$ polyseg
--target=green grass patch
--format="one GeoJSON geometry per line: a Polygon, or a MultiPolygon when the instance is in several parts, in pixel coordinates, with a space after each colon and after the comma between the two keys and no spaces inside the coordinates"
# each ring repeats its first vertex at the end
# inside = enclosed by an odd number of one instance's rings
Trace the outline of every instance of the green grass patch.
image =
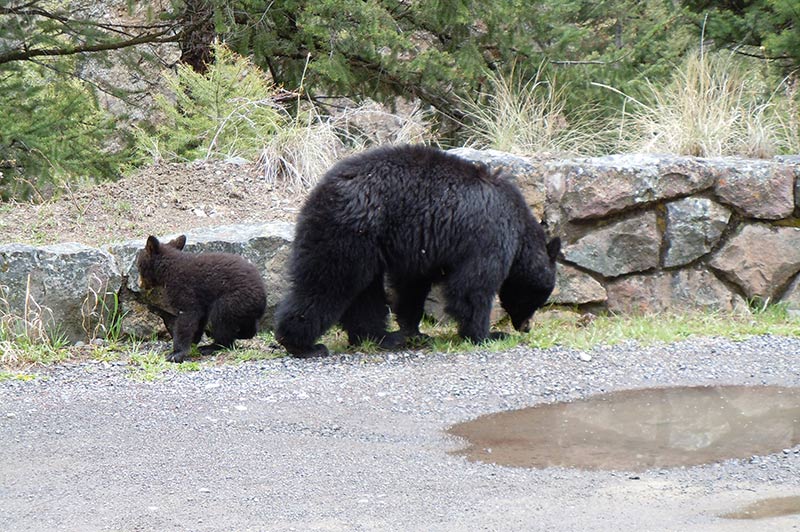
{"type": "MultiPolygon", "coordinates": [[[[431,338],[410,344],[405,350],[420,350],[428,352],[463,353],[478,351],[495,352],[509,350],[521,345],[544,349],[558,346],[586,350],[602,345],[612,345],[632,340],[643,345],[674,342],[699,337],[721,337],[736,340],[762,335],[800,337],[800,316],[790,313],[783,304],[769,305],[752,300],[750,313],[683,312],[641,316],[599,314],[595,315],[563,310],[553,310],[537,313],[530,333],[522,334],[513,331],[506,321],[492,329],[509,333],[507,337],[476,345],[459,337],[454,323],[424,320],[419,329],[431,338]]],[[[94,360],[102,362],[129,361],[131,378],[146,381],[158,380],[167,372],[200,371],[209,364],[243,363],[284,357],[288,354],[275,343],[274,336],[267,331],[250,340],[239,342],[237,348],[220,352],[212,357],[201,357],[195,346],[191,351],[189,360],[180,365],[167,362],[163,351],[145,347],[141,342],[113,341],[100,345],[70,346],[64,339],[44,337],[34,340],[22,335],[11,335],[6,328],[6,335],[0,334],[0,372],[0,380],[8,380],[33,365],[48,365],[67,361],[94,360]]],[[[335,326],[320,339],[333,353],[377,355],[383,352],[375,342],[365,342],[358,346],[349,346],[346,332],[335,326]]]]}
{"type": "Polygon", "coordinates": [[[538,317],[530,333],[524,336],[525,345],[538,348],[547,348],[559,346],[585,350],[601,345],[613,345],[625,341],[635,341],[645,345],[649,344],[674,342],[697,337],[722,337],[739,340],[754,336],[769,334],[780,336],[800,337],[800,318],[792,316],[782,305],[774,305],[746,314],[736,314],[707,312],[665,313],[654,315],[632,316],[598,315],[591,319],[576,313],[557,312],[545,313],[538,317]]]}
{"type": "Polygon", "coordinates": [[[174,364],[175,370],[181,372],[190,372],[201,371],[202,367],[201,363],[197,361],[185,361],[180,364],[174,364]]]}
{"type": "Polygon", "coordinates": [[[25,372],[11,371],[0,370],[0,382],[13,380],[16,381],[30,381],[36,379],[37,375],[25,372]]]}
{"type": "Polygon", "coordinates": [[[129,361],[130,367],[130,375],[134,380],[147,381],[153,381],[162,378],[164,374],[170,367],[172,363],[168,362],[162,353],[151,351],[145,352],[138,352],[131,354],[129,361]]]}

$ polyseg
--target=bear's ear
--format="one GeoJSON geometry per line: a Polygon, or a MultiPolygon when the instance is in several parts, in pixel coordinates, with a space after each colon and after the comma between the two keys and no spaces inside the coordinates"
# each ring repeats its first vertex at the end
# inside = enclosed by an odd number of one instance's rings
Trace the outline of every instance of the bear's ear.
{"type": "Polygon", "coordinates": [[[186,243],[186,236],[184,235],[180,235],[168,243],[168,245],[177,249],[178,250],[183,250],[184,247],[186,243]]]}
{"type": "Polygon", "coordinates": [[[148,254],[153,255],[159,253],[160,244],[158,240],[155,236],[150,235],[146,241],[145,250],[148,254]]]}
{"type": "Polygon", "coordinates": [[[548,242],[546,246],[547,250],[548,257],[550,258],[550,261],[554,263],[556,260],[561,248],[561,241],[559,237],[555,237],[548,242]]]}

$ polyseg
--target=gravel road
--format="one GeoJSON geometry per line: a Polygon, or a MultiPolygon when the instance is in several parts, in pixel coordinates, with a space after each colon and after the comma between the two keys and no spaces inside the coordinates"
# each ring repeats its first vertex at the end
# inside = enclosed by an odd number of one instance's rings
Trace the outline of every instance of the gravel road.
{"type": "Polygon", "coordinates": [[[747,521],[717,517],[765,497],[800,495],[800,445],[777,454],[693,467],[630,472],[511,468],[471,462],[449,452],[463,445],[444,431],[449,425],[487,413],[548,402],[581,398],[601,392],[657,386],[734,384],[800,386],[800,339],[765,336],[738,342],[716,339],[700,339],[652,347],[630,343],[584,352],[560,348],[540,350],[519,347],[505,352],[359,354],[315,360],[282,359],[206,367],[196,372],[170,372],[159,382],[135,382],[125,364],[84,363],[59,365],[39,370],[40,379],[0,382],[0,531],[77,531],[414,530],[681,531],[800,530],[800,515],[747,521]]]}

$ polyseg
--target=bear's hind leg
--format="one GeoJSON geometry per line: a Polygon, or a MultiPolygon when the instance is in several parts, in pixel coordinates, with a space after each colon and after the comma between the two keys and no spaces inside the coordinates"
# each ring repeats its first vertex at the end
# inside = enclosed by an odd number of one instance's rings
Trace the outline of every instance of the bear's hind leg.
{"type": "Polygon", "coordinates": [[[383,273],[375,276],[370,285],[355,298],[341,316],[340,323],[348,334],[349,345],[357,346],[366,340],[382,343],[387,334],[386,327],[389,312],[383,282],[383,273]]]}
{"type": "Polygon", "coordinates": [[[336,320],[342,309],[341,303],[325,305],[326,298],[305,296],[297,290],[281,302],[276,312],[275,327],[275,338],[293,356],[299,358],[308,358],[328,355],[328,350],[323,344],[315,342],[336,320]]]}
{"type": "Polygon", "coordinates": [[[386,348],[397,348],[406,344],[408,339],[413,339],[417,341],[424,341],[430,338],[419,331],[419,325],[424,312],[424,305],[431,288],[431,282],[426,279],[404,280],[392,279],[391,283],[396,295],[396,300],[393,308],[400,330],[389,334],[385,340],[386,348]]]}
{"type": "Polygon", "coordinates": [[[209,313],[209,322],[211,326],[211,333],[212,343],[199,348],[201,354],[208,355],[222,349],[230,349],[234,347],[236,339],[252,338],[256,331],[256,323],[250,315],[246,315],[237,307],[238,303],[235,298],[230,297],[217,300],[212,306],[209,313]]]}

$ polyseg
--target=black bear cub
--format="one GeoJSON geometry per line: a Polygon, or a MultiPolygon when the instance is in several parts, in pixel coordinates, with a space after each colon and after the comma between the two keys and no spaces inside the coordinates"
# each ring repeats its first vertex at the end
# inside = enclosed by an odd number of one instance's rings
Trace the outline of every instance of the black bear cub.
{"type": "Polygon", "coordinates": [[[205,253],[195,254],[183,252],[187,237],[180,236],[165,244],[153,236],[149,236],[144,249],[140,250],[137,257],[137,266],[142,287],[146,289],[161,288],[164,308],[158,311],[173,339],[173,351],[166,356],[168,361],[181,362],[188,356],[191,345],[199,343],[207,326],[214,343],[200,348],[201,354],[208,354],[220,349],[233,347],[235,340],[252,338],[256,334],[258,323],[266,308],[266,292],[263,281],[256,267],[238,255],[223,253],[205,253]]]}
{"type": "Polygon", "coordinates": [[[533,313],[546,302],[554,287],[560,239],[547,240],[544,230],[535,219],[516,185],[506,176],[492,171],[484,164],[471,162],[431,147],[409,145],[377,148],[345,159],[333,166],[310,194],[299,215],[289,270],[292,287],[276,313],[276,339],[295,357],[326,355],[328,348],[315,342],[333,323],[341,323],[352,345],[370,338],[386,348],[399,348],[410,338],[420,336],[419,325],[431,284],[443,283],[447,311],[457,322],[460,336],[475,342],[502,335],[489,332],[492,302],[496,293],[517,330],[526,331],[533,313]],[[400,329],[390,334],[386,330],[388,313],[384,282],[386,278],[396,294],[394,310],[400,329]]]}

